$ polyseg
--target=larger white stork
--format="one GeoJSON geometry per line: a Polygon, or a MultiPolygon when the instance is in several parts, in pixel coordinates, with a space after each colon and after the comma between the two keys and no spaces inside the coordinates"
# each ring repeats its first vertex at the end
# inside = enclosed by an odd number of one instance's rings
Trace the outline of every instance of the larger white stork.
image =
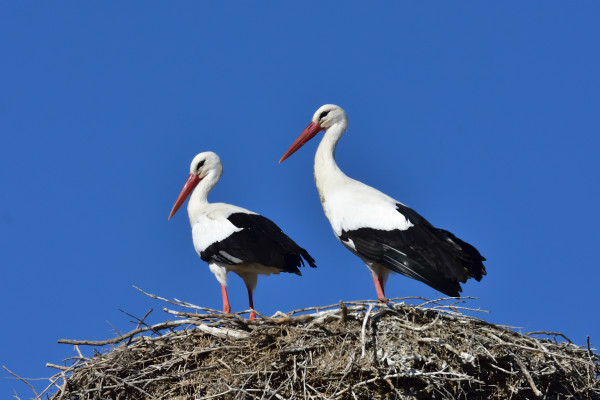
{"type": "Polygon", "coordinates": [[[473,277],[478,281],[487,273],[482,262],[486,259],[472,246],[456,237],[448,231],[436,228],[415,211],[381,192],[347,176],[339,169],[334,158],[337,143],[346,130],[348,123],[345,111],[339,106],[329,104],[321,107],[315,112],[312,121],[280,159],[280,163],[296,151],[319,132],[325,129],[325,133],[316,152],[314,167],[315,180],[323,208],[337,238],[352,252],[363,260],[372,273],[379,299],[385,299],[384,287],[390,271],[396,272],[420,281],[449,296],[458,296],[462,289],[460,284],[473,277]]]}
{"type": "MultiPolygon", "coordinates": [[[[226,275],[231,270],[243,279],[247,287],[250,307],[253,311],[253,291],[256,287],[258,274],[277,274],[285,272],[301,275],[298,267],[304,265],[304,260],[312,267],[316,267],[313,259],[306,250],[300,247],[291,239],[272,221],[251,211],[233,205],[221,203],[208,203],[207,195],[220,179],[223,170],[220,158],[214,152],[204,152],[197,155],[191,163],[189,176],[169,215],[169,220],[192,193],[188,204],[188,213],[191,225],[194,246],[201,259],[207,262],[211,271],[215,275],[221,286],[224,313],[230,313],[231,309],[226,290],[227,280],[226,275]]],[[[250,320],[255,319],[255,314],[251,311],[250,320]]]]}

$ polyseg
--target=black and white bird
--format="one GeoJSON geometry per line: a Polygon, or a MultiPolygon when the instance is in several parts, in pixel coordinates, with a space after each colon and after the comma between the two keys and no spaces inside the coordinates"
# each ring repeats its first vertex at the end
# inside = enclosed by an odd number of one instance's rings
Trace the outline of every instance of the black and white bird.
{"type": "MultiPolygon", "coordinates": [[[[228,272],[232,271],[243,279],[247,288],[250,308],[254,310],[253,294],[259,274],[269,275],[284,272],[302,275],[298,267],[303,266],[305,261],[312,267],[316,267],[314,260],[307,251],[299,246],[291,239],[272,221],[251,211],[233,205],[221,203],[208,203],[207,195],[220,179],[223,170],[221,161],[218,155],[212,152],[204,152],[197,155],[190,164],[190,174],[169,215],[169,219],[173,216],[191,193],[188,205],[188,213],[191,225],[194,246],[201,259],[207,262],[211,271],[215,275],[221,286],[224,313],[230,313],[231,309],[226,290],[228,272]]],[[[253,311],[249,314],[251,320],[256,319],[253,311]]]]}
{"type": "Polygon", "coordinates": [[[379,300],[385,298],[384,287],[390,272],[396,272],[422,282],[447,295],[457,297],[462,290],[460,283],[465,283],[470,277],[479,281],[486,272],[483,262],[485,258],[472,246],[445,230],[436,228],[414,210],[373,188],[346,176],[338,167],[334,158],[337,143],[347,129],[348,123],[345,111],[339,106],[328,104],[319,108],[313,116],[312,121],[280,159],[280,163],[300,148],[320,131],[326,130],[316,152],[314,168],[315,181],[323,208],[337,238],[352,252],[364,261],[372,274],[379,300]]]}

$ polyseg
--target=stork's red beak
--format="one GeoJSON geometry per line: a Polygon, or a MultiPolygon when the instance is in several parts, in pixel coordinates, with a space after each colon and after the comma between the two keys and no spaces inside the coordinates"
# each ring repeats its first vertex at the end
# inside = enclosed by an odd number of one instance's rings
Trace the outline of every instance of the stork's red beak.
{"type": "Polygon", "coordinates": [[[287,151],[278,162],[280,163],[286,159],[290,156],[300,148],[307,142],[323,129],[320,124],[315,122],[311,122],[300,135],[290,147],[287,151]]]}
{"type": "Polygon", "coordinates": [[[189,195],[198,184],[203,178],[201,178],[196,174],[190,174],[174,205],[172,209],[168,218],[169,220],[173,216],[184,202],[189,195]]]}

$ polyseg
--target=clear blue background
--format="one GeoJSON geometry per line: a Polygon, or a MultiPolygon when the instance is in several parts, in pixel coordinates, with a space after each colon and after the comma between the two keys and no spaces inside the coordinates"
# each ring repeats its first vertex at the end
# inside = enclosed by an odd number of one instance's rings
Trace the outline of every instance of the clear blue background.
{"type": "MultiPolygon", "coordinates": [[[[225,173],[209,199],[239,205],[267,216],[314,256],[320,268],[303,274],[260,278],[254,302],[262,313],[376,297],[372,279],[363,264],[337,242],[322,211],[313,181],[312,160],[320,135],[280,166],[277,162],[321,104],[334,103],[346,108],[351,127],[338,146],[337,159],[342,170],[411,206],[435,224],[472,243],[487,257],[488,277],[465,285],[463,294],[480,298],[469,305],[492,311],[485,320],[532,330],[562,331],[577,344],[600,343],[598,304],[600,104],[600,6],[594,2],[434,2],[369,2],[335,1],[273,2],[22,2],[4,2],[0,11],[0,294],[1,298],[0,363],[26,378],[46,377],[56,372],[44,366],[74,355],[73,346],[56,344],[59,338],[102,340],[134,328],[120,308],[141,318],[152,306],[151,323],[167,320],[158,303],[133,290],[134,284],[150,292],[212,308],[221,308],[220,286],[194,251],[184,207],[170,222],[166,218],[188,174],[189,163],[196,153],[212,149],[221,156],[225,173]]],[[[429,286],[396,275],[387,286],[389,296],[438,296],[429,286]]],[[[248,307],[242,280],[232,274],[228,290],[234,311],[248,307]]],[[[28,398],[32,392],[21,382],[0,378],[0,393],[28,398]]]]}

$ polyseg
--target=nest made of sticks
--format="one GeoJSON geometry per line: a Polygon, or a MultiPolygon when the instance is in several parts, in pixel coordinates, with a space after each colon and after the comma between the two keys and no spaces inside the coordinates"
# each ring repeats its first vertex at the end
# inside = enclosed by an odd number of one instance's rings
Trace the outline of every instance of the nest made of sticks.
{"type": "Polygon", "coordinates": [[[600,357],[589,346],[578,347],[560,333],[534,332],[525,335],[463,314],[465,300],[452,298],[431,301],[415,298],[394,299],[385,304],[374,301],[359,301],[276,314],[270,317],[260,315],[256,321],[247,321],[240,313],[225,315],[217,311],[149,295],[153,298],[183,307],[183,311],[163,310],[174,316],[175,320],[146,327],[142,322],[130,333],[101,342],[65,340],[59,342],[78,345],[113,346],[106,352],[87,358],[81,355],[67,360],[66,366],[49,365],[61,370],[53,379],[45,395],[56,389],[51,399],[210,399],[214,398],[247,399],[350,399],[383,398],[414,399],[600,399],[600,357]],[[415,305],[405,305],[406,301],[421,301],[415,305]]]}

